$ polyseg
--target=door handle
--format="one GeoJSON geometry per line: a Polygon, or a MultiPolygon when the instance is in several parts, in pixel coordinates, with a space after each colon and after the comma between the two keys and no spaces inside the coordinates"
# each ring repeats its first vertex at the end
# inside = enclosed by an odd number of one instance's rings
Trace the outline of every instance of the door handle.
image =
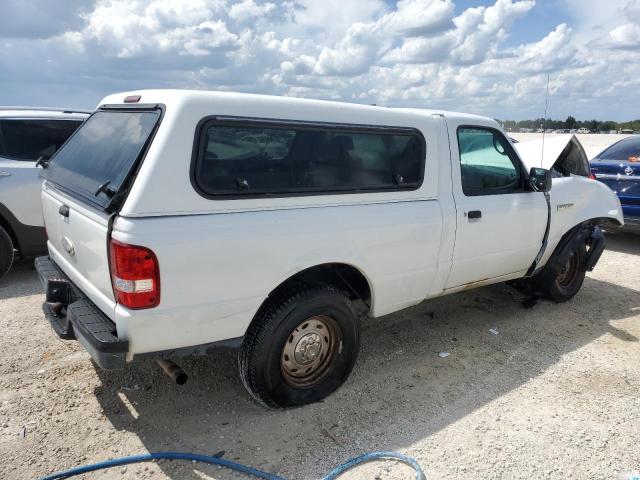
{"type": "Polygon", "coordinates": [[[59,214],[63,216],[68,218],[69,216],[70,209],[69,206],[62,204],[59,209],[59,214]]]}
{"type": "Polygon", "coordinates": [[[472,210],[467,213],[467,216],[468,220],[479,219],[482,217],[482,212],[479,210],[472,210]]]}
{"type": "Polygon", "coordinates": [[[0,171],[0,177],[6,177],[11,176],[11,173],[6,171],[0,171]]]}

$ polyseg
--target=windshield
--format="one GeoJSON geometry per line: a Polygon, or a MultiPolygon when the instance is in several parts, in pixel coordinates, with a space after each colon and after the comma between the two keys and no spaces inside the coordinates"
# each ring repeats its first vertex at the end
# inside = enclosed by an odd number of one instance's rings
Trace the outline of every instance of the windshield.
{"type": "Polygon", "coordinates": [[[135,164],[154,128],[159,118],[159,111],[101,110],[92,115],[58,152],[53,158],[46,171],[46,178],[66,190],[79,195],[104,208],[110,204],[112,198],[121,188],[135,164]]]}
{"type": "Polygon", "coordinates": [[[640,137],[634,137],[621,140],[605,150],[597,156],[594,160],[601,161],[611,160],[614,161],[628,161],[635,162],[640,161],[640,137]]]}

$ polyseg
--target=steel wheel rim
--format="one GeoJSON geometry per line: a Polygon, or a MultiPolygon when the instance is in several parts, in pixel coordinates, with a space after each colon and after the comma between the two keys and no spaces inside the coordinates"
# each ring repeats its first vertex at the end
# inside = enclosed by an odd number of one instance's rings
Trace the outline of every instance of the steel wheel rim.
{"type": "Polygon", "coordinates": [[[578,266],[579,260],[578,256],[575,251],[570,257],[566,264],[561,271],[557,278],[558,285],[562,288],[567,288],[573,281],[575,277],[578,270],[578,266]]]}
{"type": "Polygon", "coordinates": [[[289,385],[299,388],[309,388],[318,383],[327,373],[341,342],[340,331],[335,320],[327,316],[314,316],[305,320],[295,327],[289,335],[283,347],[281,355],[281,369],[283,377],[289,385]]]}

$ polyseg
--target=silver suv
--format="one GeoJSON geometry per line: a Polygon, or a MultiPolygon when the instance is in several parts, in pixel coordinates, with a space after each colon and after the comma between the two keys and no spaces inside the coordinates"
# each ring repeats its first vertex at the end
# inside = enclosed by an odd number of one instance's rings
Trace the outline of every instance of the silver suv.
{"type": "Polygon", "coordinates": [[[89,112],[85,111],[23,107],[0,107],[0,278],[8,272],[13,262],[16,251],[23,257],[33,256],[46,250],[46,236],[43,222],[40,195],[41,180],[37,166],[38,162],[47,162],[52,156],[87,117],[89,112]]]}

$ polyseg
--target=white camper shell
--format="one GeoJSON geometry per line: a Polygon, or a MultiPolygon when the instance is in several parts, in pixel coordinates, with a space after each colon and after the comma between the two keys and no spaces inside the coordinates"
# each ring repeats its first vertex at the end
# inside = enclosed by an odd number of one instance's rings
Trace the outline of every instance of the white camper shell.
{"type": "Polygon", "coordinates": [[[50,162],[41,196],[49,242],[49,256],[36,260],[47,293],[46,314],[59,336],[79,340],[102,368],[122,368],[141,353],[167,358],[222,343],[239,345],[239,368],[245,386],[258,401],[273,408],[316,402],[336,389],[349,374],[358,353],[360,318],[389,314],[431,298],[482,285],[518,279],[528,293],[564,302],[575,295],[605,246],[598,225],[606,221],[622,224],[619,200],[606,186],[576,172],[554,173],[525,165],[495,120],[461,113],[412,109],[399,109],[302,99],[216,92],[153,90],[115,94],[103,99],[97,110],[50,162]]]}

